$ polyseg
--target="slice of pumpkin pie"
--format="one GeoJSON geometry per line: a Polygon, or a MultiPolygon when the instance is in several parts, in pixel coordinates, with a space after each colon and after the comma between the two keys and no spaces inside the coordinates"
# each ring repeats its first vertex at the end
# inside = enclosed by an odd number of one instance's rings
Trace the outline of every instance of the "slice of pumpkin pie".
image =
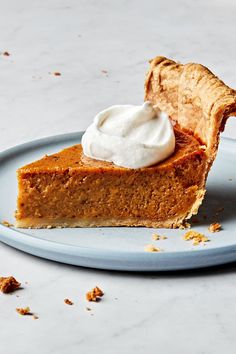
{"type": "MultiPolygon", "coordinates": [[[[18,194],[16,218],[17,227],[31,227],[35,228],[54,227],[130,226],[163,227],[179,227],[193,215],[197,213],[205,194],[205,186],[207,175],[216,155],[219,142],[219,136],[229,116],[236,114],[236,92],[227,86],[206,68],[201,65],[192,63],[183,65],[163,57],[158,57],[150,61],[150,68],[145,81],[145,101],[149,101],[159,110],[166,113],[172,121],[175,144],[173,151],[167,158],[162,157],[158,162],[149,166],[134,168],[123,167],[113,163],[107,150],[102,152],[107,156],[104,160],[87,155],[80,144],[70,147],[50,156],[45,156],[40,160],[20,168],[18,172],[18,194]]],[[[127,160],[131,153],[127,149],[127,160]]],[[[122,150],[122,145],[115,154],[122,150]]],[[[114,143],[116,140],[116,133],[114,133],[114,143]]],[[[126,155],[122,152],[124,161],[126,155]]]]}

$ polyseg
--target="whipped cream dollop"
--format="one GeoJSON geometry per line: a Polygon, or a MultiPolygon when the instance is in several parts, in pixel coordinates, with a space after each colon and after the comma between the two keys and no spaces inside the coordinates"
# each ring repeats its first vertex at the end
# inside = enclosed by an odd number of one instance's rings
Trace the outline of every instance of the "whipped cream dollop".
{"type": "Polygon", "coordinates": [[[96,115],[92,124],[87,129],[82,138],[82,146],[84,155],[91,158],[111,162],[119,166],[136,169],[153,165],[167,158],[174,152],[175,146],[175,137],[172,124],[167,114],[155,107],[149,102],[145,102],[142,106],[126,105],[114,105],[102,111],[96,115]]]}

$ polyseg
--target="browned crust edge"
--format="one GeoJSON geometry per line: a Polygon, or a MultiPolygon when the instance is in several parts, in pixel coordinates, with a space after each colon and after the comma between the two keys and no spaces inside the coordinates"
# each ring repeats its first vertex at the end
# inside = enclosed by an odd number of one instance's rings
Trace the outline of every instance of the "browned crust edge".
{"type": "Polygon", "coordinates": [[[206,153],[208,157],[209,169],[216,155],[219,142],[219,133],[223,131],[228,117],[236,114],[236,91],[226,85],[207,68],[200,64],[190,63],[184,65],[164,57],[158,56],[150,61],[150,68],[147,74],[145,84],[145,100],[148,100],[157,105],[161,110],[166,112],[181,128],[188,131],[206,145],[206,153]]]}

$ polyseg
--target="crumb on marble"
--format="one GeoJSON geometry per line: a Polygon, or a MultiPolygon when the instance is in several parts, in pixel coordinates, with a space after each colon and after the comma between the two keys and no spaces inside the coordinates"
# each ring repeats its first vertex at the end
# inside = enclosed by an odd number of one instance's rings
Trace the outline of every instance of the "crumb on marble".
{"type": "Polygon", "coordinates": [[[53,75],[56,76],[61,76],[61,73],[59,72],[54,72],[53,75]]]}
{"type": "Polygon", "coordinates": [[[101,70],[102,73],[107,74],[108,74],[108,71],[106,70],[101,70]]]}
{"type": "Polygon", "coordinates": [[[99,301],[99,300],[104,294],[104,292],[97,286],[90,291],[86,293],[86,297],[87,301],[91,301],[95,302],[99,301]]]}
{"type": "Polygon", "coordinates": [[[89,307],[86,307],[87,312],[88,311],[89,311],[93,310],[89,307]]]}
{"type": "Polygon", "coordinates": [[[33,315],[33,319],[36,320],[40,318],[36,315],[33,315]]]}
{"type": "Polygon", "coordinates": [[[28,306],[24,308],[16,308],[16,310],[19,314],[23,316],[28,315],[34,316],[33,315],[31,312],[29,307],[28,306]]]}
{"type": "Polygon", "coordinates": [[[5,56],[10,56],[10,53],[8,51],[4,51],[2,54],[5,56]]]}
{"type": "Polygon", "coordinates": [[[149,245],[146,245],[144,249],[146,253],[147,252],[159,252],[162,250],[158,247],[156,247],[152,244],[147,244],[149,245]]]}
{"type": "Polygon", "coordinates": [[[20,284],[13,276],[8,276],[10,277],[0,277],[0,291],[6,294],[6,293],[10,293],[13,292],[21,286],[21,282],[20,284]]]}
{"type": "Polygon", "coordinates": [[[73,303],[70,299],[66,298],[65,300],[64,298],[64,303],[68,305],[73,305],[73,303]]]}
{"type": "Polygon", "coordinates": [[[216,222],[214,223],[213,223],[209,226],[208,230],[213,233],[215,232],[219,232],[222,228],[220,223],[216,222]]]}
{"type": "Polygon", "coordinates": [[[187,241],[191,240],[193,241],[193,245],[199,245],[201,243],[209,242],[210,240],[205,235],[200,233],[196,231],[191,230],[184,234],[183,239],[187,241]]]}

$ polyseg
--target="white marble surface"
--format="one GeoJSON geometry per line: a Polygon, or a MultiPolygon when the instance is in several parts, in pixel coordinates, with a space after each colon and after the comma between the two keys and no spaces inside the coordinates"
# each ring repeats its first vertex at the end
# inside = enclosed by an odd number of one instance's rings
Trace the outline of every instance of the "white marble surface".
{"type": "MultiPolygon", "coordinates": [[[[40,0],[0,0],[0,50],[10,52],[10,57],[0,56],[0,150],[38,137],[84,129],[98,110],[115,103],[141,103],[143,96],[143,79],[148,59],[159,53],[183,61],[197,61],[206,64],[229,84],[236,87],[236,45],[235,36],[236,26],[235,17],[236,5],[233,0],[199,1],[132,1],[40,0]],[[55,77],[48,72],[60,71],[62,75],[55,77]]],[[[87,354],[94,353],[113,354],[174,353],[209,354],[236,353],[235,325],[236,265],[231,265],[211,270],[173,274],[129,274],[82,269],[46,261],[27,255],[0,244],[0,273],[4,275],[13,274],[25,284],[24,289],[10,296],[0,295],[0,315],[1,321],[0,340],[1,354],[50,354],[87,354]],[[96,284],[100,285],[107,293],[101,303],[91,305],[92,312],[85,311],[84,293],[96,284]],[[29,305],[41,318],[37,321],[17,315],[14,307],[29,305]],[[64,305],[63,300],[66,296],[72,298],[76,304],[71,307],[64,305]]],[[[231,119],[225,134],[236,138],[236,124],[231,119]]]]}

